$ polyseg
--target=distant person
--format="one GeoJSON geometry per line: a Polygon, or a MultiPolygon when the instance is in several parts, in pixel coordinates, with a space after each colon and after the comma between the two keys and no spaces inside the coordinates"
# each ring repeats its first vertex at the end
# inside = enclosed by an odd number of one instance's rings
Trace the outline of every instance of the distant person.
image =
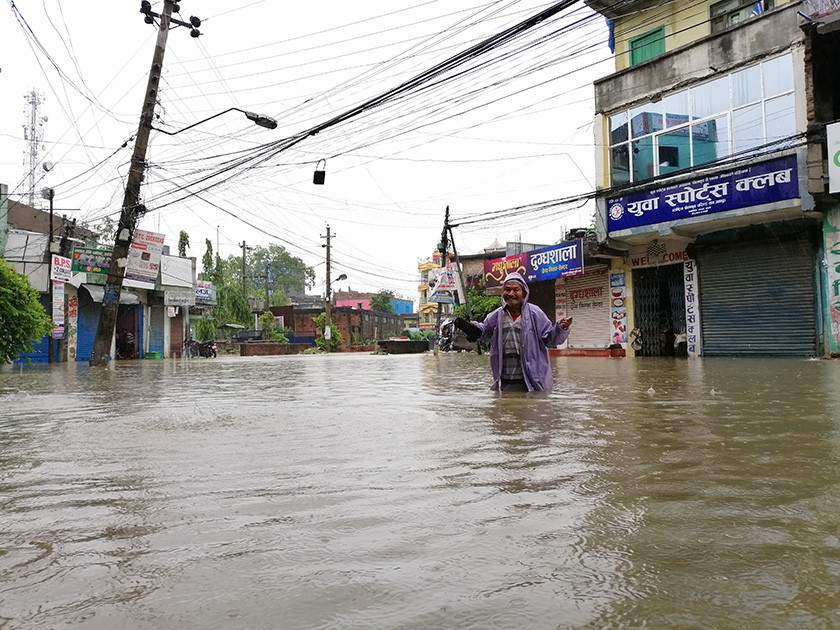
{"type": "Polygon", "coordinates": [[[491,343],[490,360],[494,382],[492,388],[497,391],[547,391],[554,388],[548,349],[557,346],[567,339],[573,318],[565,317],[554,325],[540,308],[528,302],[529,290],[525,279],[518,273],[507,274],[503,283],[502,294],[502,306],[489,313],[483,322],[469,322],[461,318],[455,319],[455,325],[466,333],[470,342],[479,340],[491,343]]]}
{"type": "Polygon", "coordinates": [[[125,328],[123,328],[117,342],[117,356],[121,359],[128,359],[133,357],[134,351],[134,335],[125,328]]]}

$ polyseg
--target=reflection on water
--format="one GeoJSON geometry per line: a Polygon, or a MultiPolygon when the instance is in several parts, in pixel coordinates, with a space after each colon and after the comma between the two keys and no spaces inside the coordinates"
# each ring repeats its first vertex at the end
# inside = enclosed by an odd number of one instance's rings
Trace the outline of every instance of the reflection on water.
{"type": "Polygon", "coordinates": [[[555,359],[555,392],[545,395],[491,393],[487,356],[455,355],[343,355],[132,362],[97,371],[73,364],[0,370],[0,628],[415,628],[840,627],[840,467],[840,362],[788,360],[555,359]]]}

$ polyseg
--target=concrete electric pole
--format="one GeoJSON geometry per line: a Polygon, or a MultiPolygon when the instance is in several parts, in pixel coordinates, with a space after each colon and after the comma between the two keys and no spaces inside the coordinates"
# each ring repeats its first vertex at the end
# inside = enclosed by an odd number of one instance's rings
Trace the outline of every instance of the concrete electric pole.
{"type": "Polygon", "coordinates": [[[326,323],[325,328],[330,325],[331,319],[331,237],[335,237],[335,234],[331,234],[329,225],[327,225],[327,236],[321,235],[321,239],[326,239],[326,244],[321,246],[326,248],[326,279],[325,302],[326,323]]]}
{"type": "Polygon", "coordinates": [[[173,8],[177,7],[175,0],[164,0],[163,12],[159,14],[151,12],[151,3],[145,0],[141,4],[141,12],[145,14],[145,23],[152,24],[156,16],[160,20],[158,34],[129,172],[111,260],[111,264],[105,287],[99,320],[90,365],[95,366],[106,365],[109,360],[129,251],[138,219],[146,210],[140,203],[140,186],[144,176],[146,152],[154,114],[170,23],[191,27],[190,34],[196,38],[200,34],[197,28],[200,24],[199,18],[191,17],[189,24],[172,18],[173,8]]]}

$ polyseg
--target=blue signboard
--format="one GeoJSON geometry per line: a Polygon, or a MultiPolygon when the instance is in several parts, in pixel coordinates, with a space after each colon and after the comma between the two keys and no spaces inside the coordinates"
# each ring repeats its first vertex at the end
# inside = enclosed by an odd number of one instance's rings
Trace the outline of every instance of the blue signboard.
{"type": "Polygon", "coordinates": [[[607,200],[608,220],[608,231],[610,232],[765,204],[799,197],[799,189],[796,156],[788,156],[755,164],[733,171],[713,175],[674,186],[646,191],[607,200]]]}
{"type": "Polygon", "coordinates": [[[583,252],[582,239],[576,240],[524,253],[527,261],[525,276],[528,282],[536,282],[554,279],[564,276],[575,275],[583,272],[583,252]]]}

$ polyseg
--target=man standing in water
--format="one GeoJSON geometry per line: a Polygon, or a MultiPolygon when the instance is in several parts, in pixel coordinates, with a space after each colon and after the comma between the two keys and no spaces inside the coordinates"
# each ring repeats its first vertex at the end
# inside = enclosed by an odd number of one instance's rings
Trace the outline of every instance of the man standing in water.
{"type": "Polygon", "coordinates": [[[518,273],[507,274],[502,287],[502,306],[489,313],[483,322],[468,322],[460,317],[455,320],[455,325],[466,333],[469,340],[473,342],[479,339],[491,344],[490,360],[494,381],[492,389],[499,391],[544,391],[552,389],[553,383],[548,348],[557,346],[567,339],[572,321],[571,317],[564,317],[554,325],[540,308],[528,302],[529,290],[525,279],[518,273]]]}

